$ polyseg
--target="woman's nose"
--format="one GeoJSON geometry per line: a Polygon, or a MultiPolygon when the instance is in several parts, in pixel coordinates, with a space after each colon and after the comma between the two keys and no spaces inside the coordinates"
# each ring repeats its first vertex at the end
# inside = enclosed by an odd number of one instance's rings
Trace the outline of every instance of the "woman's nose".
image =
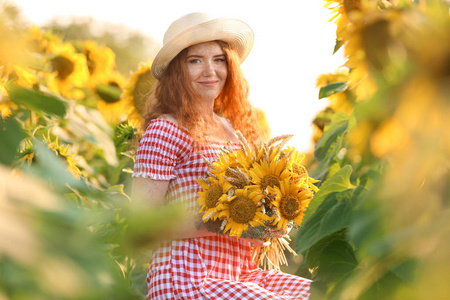
{"type": "Polygon", "coordinates": [[[209,62],[205,63],[205,64],[203,72],[205,76],[211,76],[215,74],[215,70],[213,64],[210,62],[209,62]]]}

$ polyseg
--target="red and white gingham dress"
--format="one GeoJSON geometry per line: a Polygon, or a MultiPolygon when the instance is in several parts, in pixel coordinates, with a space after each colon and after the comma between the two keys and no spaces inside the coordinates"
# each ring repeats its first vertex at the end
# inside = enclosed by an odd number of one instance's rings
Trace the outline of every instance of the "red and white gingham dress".
{"type": "MultiPolygon", "coordinates": [[[[252,262],[250,243],[245,240],[225,235],[207,237],[167,241],[154,251],[150,261],[147,278],[148,290],[147,299],[259,299],[309,299],[310,280],[274,270],[261,270],[252,262]]],[[[208,168],[203,159],[202,155],[211,161],[215,160],[221,149],[225,144],[220,142],[212,141],[202,145],[195,151],[195,143],[184,130],[168,120],[156,119],[151,122],[141,140],[137,153],[133,177],[147,177],[157,180],[170,180],[166,200],[171,203],[187,204],[191,212],[197,212],[197,202],[198,192],[201,188],[194,179],[204,176],[208,168]]]]}

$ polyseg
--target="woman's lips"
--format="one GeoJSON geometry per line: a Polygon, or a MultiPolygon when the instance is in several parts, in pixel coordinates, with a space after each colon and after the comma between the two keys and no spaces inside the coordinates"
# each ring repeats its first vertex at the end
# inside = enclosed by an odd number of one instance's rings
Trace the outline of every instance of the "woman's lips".
{"type": "Polygon", "coordinates": [[[218,81],[202,81],[198,82],[198,83],[203,86],[208,87],[216,85],[218,81]]]}

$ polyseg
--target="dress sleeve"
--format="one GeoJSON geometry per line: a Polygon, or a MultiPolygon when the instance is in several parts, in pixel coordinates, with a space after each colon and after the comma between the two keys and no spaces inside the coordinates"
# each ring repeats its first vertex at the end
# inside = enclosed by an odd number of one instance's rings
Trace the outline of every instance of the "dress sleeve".
{"type": "Polygon", "coordinates": [[[156,119],[151,122],[140,141],[136,155],[133,177],[139,177],[150,178],[156,180],[170,180],[176,177],[175,173],[175,169],[178,159],[186,149],[189,143],[187,136],[177,125],[166,120],[160,119],[156,119]]]}

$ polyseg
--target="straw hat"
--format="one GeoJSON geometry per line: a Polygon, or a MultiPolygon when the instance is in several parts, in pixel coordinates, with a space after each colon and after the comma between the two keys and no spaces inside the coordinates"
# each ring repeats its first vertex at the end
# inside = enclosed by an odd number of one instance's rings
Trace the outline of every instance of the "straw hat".
{"type": "Polygon", "coordinates": [[[241,63],[246,59],[253,45],[254,39],[254,34],[251,28],[245,23],[237,19],[217,18],[215,19],[204,13],[195,12],[184,16],[173,22],[166,31],[163,41],[163,46],[158,53],[153,61],[151,68],[152,75],[159,80],[173,58],[184,49],[192,45],[208,41],[219,40],[226,42],[234,49],[235,49],[240,57],[241,63]]]}

